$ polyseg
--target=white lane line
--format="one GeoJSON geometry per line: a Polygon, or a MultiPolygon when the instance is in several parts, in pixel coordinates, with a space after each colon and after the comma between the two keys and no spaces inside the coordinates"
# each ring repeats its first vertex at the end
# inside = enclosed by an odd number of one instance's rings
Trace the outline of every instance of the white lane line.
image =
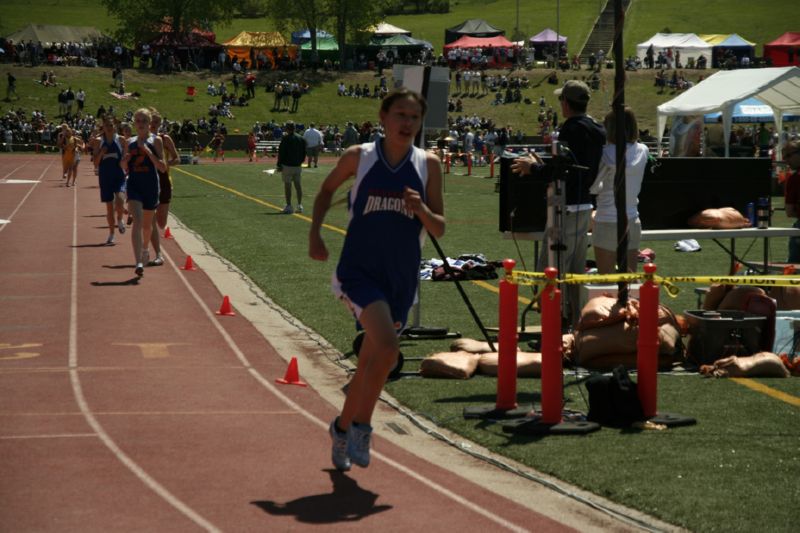
{"type": "MultiPolygon", "coordinates": [[[[169,254],[162,247],[162,254],[167,260],[210,321],[214,326],[249,373],[260,383],[274,395],[290,407],[327,433],[329,423],[318,418],[285,395],[268,379],[263,376],[252,365],[233,339],[221,325],[215,314],[208,308],[198,294],[188,282],[183,272],[178,267],[169,254]]],[[[472,501],[466,499],[423,475],[408,468],[380,453],[372,451],[372,455],[416,480],[426,485],[435,491],[470,510],[482,515],[498,525],[511,531],[524,532],[529,530],[508,521],[502,517],[472,501]]]]}
{"type": "Polygon", "coordinates": [[[40,439],[70,438],[84,438],[91,437],[96,439],[97,435],[93,433],[74,433],[70,434],[47,434],[27,435],[5,436],[0,436],[0,440],[17,440],[40,439]]]}
{"type": "MultiPolygon", "coordinates": [[[[17,206],[14,210],[9,216],[8,220],[3,220],[0,224],[0,232],[10,223],[14,216],[22,206],[35,189],[39,182],[40,181],[36,181],[30,189],[20,201],[17,206]]],[[[41,180],[42,178],[52,165],[52,161],[44,170],[38,179],[41,180]]],[[[12,173],[23,167],[19,167],[10,173],[12,173]]]]}
{"type": "Polygon", "coordinates": [[[123,452],[101,425],[92,412],[83,394],[78,365],[77,336],[78,328],[77,274],[78,260],[77,256],[78,248],[77,232],[78,226],[77,189],[73,189],[73,238],[71,273],[69,343],[69,363],[70,379],[77,404],[86,421],[96,433],[98,437],[113,454],[121,462],[137,477],[146,485],[168,503],[196,524],[207,531],[216,532],[220,530],[175,496],[153,478],[131,458],[123,452]]]}

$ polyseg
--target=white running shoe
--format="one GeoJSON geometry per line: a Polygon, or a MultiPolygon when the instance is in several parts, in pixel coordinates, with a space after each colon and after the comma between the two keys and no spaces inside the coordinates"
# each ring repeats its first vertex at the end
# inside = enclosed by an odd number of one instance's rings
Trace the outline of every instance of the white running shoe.
{"type": "Polygon", "coordinates": [[[351,462],[347,454],[347,447],[348,443],[347,436],[347,432],[339,432],[335,426],[337,418],[330,424],[329,431],[332,441],[332,461],[337,470],[342,471],[349,471],[351,468],[351,462]]]}
{"type": "Polygon", "coordinates": [[[298,204],[295,210],[296,213],[303,213],[304,211],[302,204],[298,204]]]}
{"type": "Polygon", "coordinates": [[[137,263],[135,269],[135,274],[140,277],[142,277],[144,272],[144,268],[142,263],[137,263]]]}
{"type": "Polygon", "coordinates": [[[120,234],[124,234],[126,231],[126,227],[123,221],[120,219],[117,226],[120,234]]]}
{"type": "Polygon", "coordinates": [[[113,234],[110,234],[107,239],[106,244],[107,245],[111,245],[115,244],[115,238],[113,234]]]}
{"type": "Polygon", "coordinates": [[[365,424],[351,423],[347,433],[347,454],[352,463],[365,468],[369,465],[370,459],[370,443],[372,428],[369,424],[365,424]]]}
{"type": "Polygon", "coordinates": [[[164,263],[164,259],[159,255],[157,255],[156,258],[151,261],[147,262],[147,266],[162,266],[164,263]]]}

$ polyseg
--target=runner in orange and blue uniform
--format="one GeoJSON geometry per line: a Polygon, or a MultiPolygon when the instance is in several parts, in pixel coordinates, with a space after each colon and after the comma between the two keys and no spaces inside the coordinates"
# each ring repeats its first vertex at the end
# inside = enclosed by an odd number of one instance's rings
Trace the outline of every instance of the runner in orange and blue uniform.
{"type": "Polygon", "coordinates": [[[161,252],[159,229],[163,230],[166,228],[170,204],[172,196],[172,182],[169,172],[169,167],[178,163],[180,158],[174,142],[168,134],[159,132],[162,121],[162,117],[156,110],[151,108],[151,116],[150,130],[152,134],[156,135],[162,140],[167,167],[166,172],[158,171],[160,189],[159,204],[156,210],[155,222],[152,226],[151,240],[156,255],[154,259],[146,263],[145,266],[161,266],[164,262],[161,252]]]}
{"type": "Polygon", "coordinates": [[[128,172],[127,192],[129,213],[133,215],[132,242],[136,264],[135,272],[139,277],[143,276],[144,267],[149,261],[149,245],[155,213],[159,203],[159,180],[158,171],[164,172],[168,169],[163,157],[163,144],[160,138],[150,133],[151,115],[149,109],[141,108],[134,115],[134,122],[137,135],[128,140],[122,162],[122,169],[128,172]]]}

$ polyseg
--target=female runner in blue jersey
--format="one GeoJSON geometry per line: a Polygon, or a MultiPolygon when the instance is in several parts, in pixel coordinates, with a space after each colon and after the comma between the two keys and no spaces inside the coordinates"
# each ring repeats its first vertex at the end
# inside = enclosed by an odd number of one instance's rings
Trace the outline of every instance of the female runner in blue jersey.
{"type": "Polygon", "coordinates": [[[405,326],[417,289],[422,244],[425,230],[437,239],[444,234],[445,228],[440,162],[437,157],[413,146],[427,107],[424,97],[407,89],[398,89],[388,94],[382,101],[379,116],[385,131],[385,138],[348,148],[322,184],[315,201],[309,239],[309,254],[312,259],[326,261],[329,255],[320,230],[335,191],[351,177],[356,178],[348,195],[349,222],[343,248],[332,282],[334,292],[351,309],[365,333],[356,371],[349,385],[345,402],[340,415],[330,425],[333,465],[340,470],[349,470],[352,462],[364,468],[369,465],[369,443],[372,430],[370,424],[374,408],[387,377],[397,361],[399,350],[398,334],[405,326]]]}
{"type": "Polygon", "coordinates": [[[115,239],[115,228],[119,230],[120,234],[124,233],[126,228],[123,219],[126,190],[126,176],[120,165],[124,150],[125,139],[116,133],[116,126],[113,115],[106,113],[102,119],[102,131],[101,135],[93,139],[93,146],[94,162],[98,172],[101,201],[106,204],[106,216],[109,229],[107,244],[113,244],[115,239]]]}

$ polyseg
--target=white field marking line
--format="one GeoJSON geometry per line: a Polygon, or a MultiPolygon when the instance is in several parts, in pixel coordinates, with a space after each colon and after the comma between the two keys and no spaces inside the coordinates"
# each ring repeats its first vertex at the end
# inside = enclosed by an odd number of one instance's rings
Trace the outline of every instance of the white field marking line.
{"type": "MultiPolygon", "coordinates": [[[[8,222],[12,221],[15,215],[35,189],[38,184],[42,178],[52,165],[52,161],[45,169],[39,177],[39,181],[35,183],[20,201],[19,203],[12,213],[8,216],[8,222]]],[[[9,224],[0,224],[0,233],[5,227],[9,224]]],[[[12,172],[12,173],[17,170],[23,167],[19,167],[12,172]]]]}
{"type": "MultiPolygon", "coordinates": [[[[28,164],[26,163],[17,167],[1,178],[0,177],[0,181],[3,181],[7,179],[16,172],[28,164]]],[[[52,161],[47,167],[52,166],[52,161]]],[[[40,178],[41,180],[41,175],[40,178]]]]}
{"type": "MultiPolygon", "coordinates": [[[[167,260],[210,321],[214,326],[249,373],[253,377],[269,391],[288,406],[293,409],[327,433],[329,423],[322,420],[306,410],[282,393],[271,381],[260,374],[252,365],[233,339],[221,325],[215,314],[208,308],[194,289],[188,282],[184,274],[166,251],[162,248],[162,254],[167,260]]],[[[470,510],[475,512],[511,531],[522,532],[530,531],[508,521],[489,510],[453,492],[447,488],[433,481],[378,452],[372,452],[372,455],[412,478],[426,485],[435,491],[470,510]]]]}
{"type": "Polygon", "coordinates": [[[77,334],[78,330],[77,317],[77,250],[77,191],[73,188],[73,242],[71,271],[69,345],[69,362],[70,380],[77,404],[86,421],[95,432],[97,436],[119,461],[123,463],[126,467],[148,487],[176,509],[196,524],[207,531],[220,532],[221,530],[209,522],[171,493],[154,479],[131,458],[123,452],[101,425],[92,412],[83,394],[78,367],[77,334]]]}

